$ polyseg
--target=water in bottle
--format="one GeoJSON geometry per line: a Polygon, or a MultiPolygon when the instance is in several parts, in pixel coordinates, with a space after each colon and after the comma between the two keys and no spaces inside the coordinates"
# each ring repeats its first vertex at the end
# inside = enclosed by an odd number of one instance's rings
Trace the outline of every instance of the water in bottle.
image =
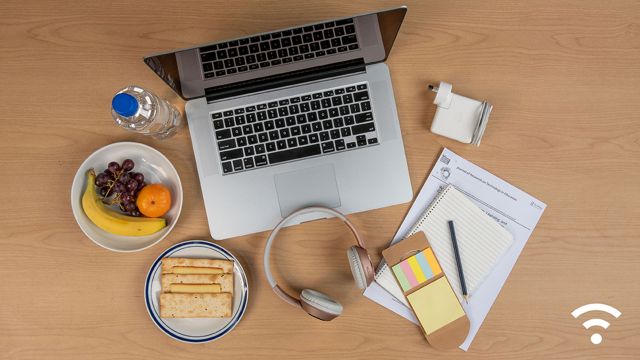
{"type": "Polygon", "coordinates": [[[180,113],[172,104],[149,91],[135,85],[131,85],[124,88],[117,92],[112,101],[112,115],[116,123],[124,129],[146,135],[150,135],[159,139],[164,139],[174,134],[180,123],[181,117],[180,113]]]}

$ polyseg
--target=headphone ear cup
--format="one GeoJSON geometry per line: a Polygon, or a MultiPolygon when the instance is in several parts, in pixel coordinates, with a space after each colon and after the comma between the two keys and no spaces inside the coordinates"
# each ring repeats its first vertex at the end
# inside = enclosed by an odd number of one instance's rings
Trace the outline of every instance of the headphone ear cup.
{"type": "Polygon", "coordinates": [[[315,290],[309,289],[303,289],[300,295],[301,306],[308,314],[321,320],[328,321],[340,316],[343,310],[342,305],[325,294],[315,290]]]}
{"type": "Polygon", "coordinates": [[[356,285],[360,289],[365,289],[373,280],[373,266],[366,250],[359,246],[353,246],[348,249],[347,254],[350,266],[356,285]]]}

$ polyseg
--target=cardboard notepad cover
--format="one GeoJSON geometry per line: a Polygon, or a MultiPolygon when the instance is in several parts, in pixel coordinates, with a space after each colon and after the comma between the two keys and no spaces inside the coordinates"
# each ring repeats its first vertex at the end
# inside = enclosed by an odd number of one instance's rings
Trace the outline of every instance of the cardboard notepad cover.
{"type": "MultiPolygon", "coordinates": [[[[417,318],[428,342],[435,348],[442,349],[449,349],[457,347],[465,340],[470,328],[470,322],[444,273],[441,272],[403,292],[409,304],[417,318]]],[[[419,231],[382,252],[385,261],[392,267],[430,247],[429,243],[424,232],[419,231]]],[[[399,282],[398,277],[394,274],[395,278],[399,282]]]]}

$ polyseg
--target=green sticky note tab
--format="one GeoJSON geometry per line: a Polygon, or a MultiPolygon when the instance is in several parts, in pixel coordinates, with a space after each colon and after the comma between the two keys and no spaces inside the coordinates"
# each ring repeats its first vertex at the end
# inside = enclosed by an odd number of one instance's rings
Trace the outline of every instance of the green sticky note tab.
{"type": "Polygon", "coordinates": [[[400,264],[396,264],[396,265],[392,267],[392,271],[393,271],[403,291],[408,291],[411,287],[408,280],[405,275],[400,266],[400,264]]]}

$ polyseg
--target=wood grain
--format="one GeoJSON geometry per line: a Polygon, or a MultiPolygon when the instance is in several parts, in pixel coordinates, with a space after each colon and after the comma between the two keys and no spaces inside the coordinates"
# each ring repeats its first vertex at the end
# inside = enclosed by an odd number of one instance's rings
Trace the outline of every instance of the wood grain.
{"type": "MultiPolygon", "coordinates": [[[[126,133],[116,127],[109,116],[109,99],[117,88],[132,83],[146,86],[180,106],[185,106],[140,60],[146,54],[303,23],[395,6],[400,2],[167,1],[139,2],[4,0],[0,5],[0,179],[4,209],[0,222],[0,359],[192,359],[209,357],[243,359],[284,358],[309,359],[414,358],[605,359],[637,358],[640,353],[640,286],[640,91],[640,3],[636,1],[408,1],[409,11],[389,61],[414,191],[418,191],[443,145],[548,203],[547,209],[469,352],[437,352],[427,345],[415,326],[361,296],[352,284],[344,252],[350,244],[347,230],[334,220],[287,229],[276,247],[275,271],[296,291],[308,286],[338,297],[347,308],[343,317],[324,324],[287,306],[270,291],[260,269],[265,233],[227,240],[222,244],[238,256],[249,271],[251,298],[247,314],[233,333],[214,343],[194,346],[175,342],[156,329],[146,313],[142,293],[144,276],[154,258],[170,245],[188,239],[210,239],[188,131],[184,127],[176,137],[160,142],[126,133]],[[75,225],[68,201],[72,177],[84,158],[100,146],[125,139],[155,146],[173,162],[182,178],[185,194],[182,217],[170,237],[147,251],[121,255],[98,248],[75,225]],[[442,80],[450,81],[461,94],[490,100],[496,106],[480,149],[435,136],[427,131],[435,109],[425,84],[442,80]],[[610,303],[624,314],[604,333],[604,343],[596,347],[589,343],[590,333],[568,314],[576,307],[591,302],[610,303]]],[[[375,261],[402,221],[410,203],[349,216],[366,237],[375,261]]]]}

